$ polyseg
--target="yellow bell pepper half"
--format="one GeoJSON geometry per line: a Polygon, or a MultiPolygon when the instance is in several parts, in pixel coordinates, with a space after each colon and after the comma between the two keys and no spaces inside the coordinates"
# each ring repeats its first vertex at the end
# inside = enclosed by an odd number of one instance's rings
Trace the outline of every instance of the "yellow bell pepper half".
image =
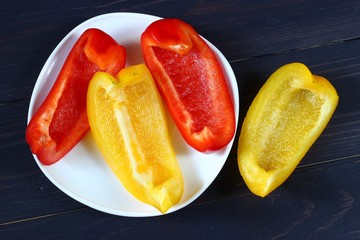
{"type": "Polygon", "coordinates": [[[144,64],[124,68],[115,78],[108,74],[103,72],[96,73],[90,82],[87,97],[87,109],[90,126],[95,141],[108,165],[126,189],[139,200],[153,206],[164,214],[172,206],[179,202],[183,193],[183,179],[169,135],[164,110],[158,93],[150,72],[144,64]]]}
{"type": "Polygon", "coordinates": [[[246,184],[253,193],[262,197],[267,195],[283,183],[290,175],[327,125],[338,103],[338,96],[336,91],[329,81],[322,77],[313,75],[306,66],[300,63],[291,63],[280,68],[272,74],[260,90],[251,105],[243,122],[238,145],[238,164],[240,172],[246,184]]]}

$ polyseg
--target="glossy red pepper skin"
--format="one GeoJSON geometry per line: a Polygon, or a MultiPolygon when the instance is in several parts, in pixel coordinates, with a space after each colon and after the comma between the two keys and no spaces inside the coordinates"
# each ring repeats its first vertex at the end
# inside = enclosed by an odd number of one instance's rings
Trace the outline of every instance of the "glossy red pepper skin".
{"type": "Polygon", "coordinates": [[[89,128],[86,107],[86,97],[88,85],[90,80],[97,71],[105,71],[115,76],[125,65],[126,57],[125,48],[120,45],[106,33],[98,29],[88,29],[82,34],[73,47],[68,56],[52,88],[44,101],[32,118],[29,123],[26,132],[26,140],[30,146],[32,152],[37,155],[40,162],[45,165],[49,165],[53,164],[65,156],[83,137],[88,132],[89,128]]]}
{"type": "Polygon", "coordinates": [[[197,150],[203,152],[209,150],[217,150],[222,148],[230,142],[235,133],[235,116],[234,109],[227,84],[220,65],[214,53],[206,43],[190,25],[178,19],[162,19],[151,24],[144,32],[141,37],[141,43],[144,59],[154,78],[158,88],[171,115],[180,132],[188,144],[197,150]]]}

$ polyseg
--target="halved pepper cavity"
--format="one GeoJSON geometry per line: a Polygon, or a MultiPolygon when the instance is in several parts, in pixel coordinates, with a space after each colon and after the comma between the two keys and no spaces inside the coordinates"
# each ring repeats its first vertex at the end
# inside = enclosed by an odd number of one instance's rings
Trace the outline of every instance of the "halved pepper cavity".
{"type": "Polygon", "coordinates": [[[171,141],[161,100],[150,72],[144,64],[128,67],[120,71],[116,78],[106,73],[100,72],[95,74],[90,83],[88,90],[88,104],[87,108],[91,131],[95,141],[108,165],[126,189],[139,200],[153,206],[164,213],[172,206],[180,201],[183,191],[183,181],[182,176],[171,141]]]}
{"type": "Polygon", "coordinates": [[[162,19],[151,23],[141,36],[141,45],[145,62],[152,74],[154,78],[160,93],[177,127],[187,143],[198,151],[217,150],[222,148],[230,142],[235,133],[235,117],[234,108],[227,84],[220,65],[217,58],[209,46],[189,24],[177,19],[162,19]]]}
{"type": "Polygon", "coordinates": [[[300,63],[292,63],[283,66],[274,72],[265,83],[253,101],[248,111],[241,130],[238,146],[238,164],[240,172],[246,184],[253,193],[263,198],[279,186],[288,178],[327,125],[337,106],[339,98],[335,89],[328,80],[320,76],[313,75],[305,65],[300,63]]]}
{"type": "Polygon", "coordinates": [[[86,110],[86,98],[88,85],[90,80],[97,71],[105,71],[115,76],[125,65],[126,59],[125,48],[120,45],[106,33],[98,29],[88,29],[79,38],[71,50],[52,88],[44,101],[29,122],[26,132],[26,140],[30,146],[32,152],[36,154],[41,163],[47,165],[53,164],[65,156],[83,137],[89,131],[89,125],[86,110]]]}

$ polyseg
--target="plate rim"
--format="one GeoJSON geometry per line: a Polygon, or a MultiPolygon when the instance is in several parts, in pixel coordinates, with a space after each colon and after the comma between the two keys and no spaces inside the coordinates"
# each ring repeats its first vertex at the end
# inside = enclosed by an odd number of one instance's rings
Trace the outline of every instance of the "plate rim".
{"type": "MultiPolygon", "coordinates": [[[[164,214],[154,208],[154,211],[145,212],[141,211],[137,212],[110,208],[89,200],[67,188],[61,184],[45,169],[52,166],[48,166],[42,165],[35,154],[32,154],[37,164],[45,176],[59,189],[64,193],[73,199],[91,208],[113,215],[131,217],[146,217],[166,215],[179,210],[185,207],[194,201],[204,193],[206,189],[210,186],[221,171],[228,158],[234,143],[238,127],[239,111],[239,90],[235,74],[229,62],[216,46],[200,35],[206,42],[214,52],[219,61],[227,81],[228,88],[233,101],[236,124],[235,125],[235,132],[232,139],[225,148],[227,152],[214,178],[205,184],[194,194],[188,199],[173,206],[164,214]]],[[[32,117],[38,109],[34,106],[36,98],[39,94],[39,88],[44,85],[44,78],[46,78],[46,71],[51,69],[50,65],[54,63],[54,58],[61,48],[70,37],[75,35],[82,28],[89,25],[93,22],[102,21],[106,18],[131,17],[151,19],[154,21],[163,18],[156,16],[142,13],[130,12],[113,12],[94,16],[80,23],[64,36],[52,51],[43,66],[37,78],[32,92],[28,110],[27,121],[28,124],[32,117]]],[[[54,80],[50,85],[50,90],[53,85],[54,80]]],[[[47,93],[43,95],[46,97],[47,93]]]]}

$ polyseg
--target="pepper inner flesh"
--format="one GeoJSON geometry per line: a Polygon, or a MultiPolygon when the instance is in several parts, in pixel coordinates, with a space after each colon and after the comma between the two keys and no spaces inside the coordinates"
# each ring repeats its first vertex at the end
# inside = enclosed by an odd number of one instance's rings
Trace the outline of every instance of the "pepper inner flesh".
{"type": "Polygon", "coordinates": [[[308,138],[305,133],[309,133],[314,127],[319,119],[324,100],[320,98],[318,94],[306,89],[297,88],[293,88],[286,86],[292,82],[286,81],[286,83],[277,90],[267,102],[264,113],[258,121],[257,128],[254,135],[251,139],[249,145],[252,149],[251,152],[255,154],[255,158],[258,162],[258,166],[262,168],[267,172],[280,169],[286,165],[286,161],[290,160],[293,155],[302,145],[304,141],[308,138]],[[289,94],[284,94],[284,89],[290,89],[289,94]],[[313,109],[312,113],[307,112],[308,109],[313,109]]]}
{"type": "Polygon", "coordinates": [[[199,79],[206,78],[208,70],[207,67],[206,62],[199,60],[198,54],[199,50],[197,50],[195,46],[186,54],[181,54],[165,49],[157,47],[153,47],[154,52],[158,59],[161,63],[172,82],[175,92],[180,101],[188,114],[186,114],[189,125],[191,125],[192,133],[200,133],[204,128],[204,126],[212,126],[213,113],[210,111],[212,102],[204,102],[204,100],[211,99],[205,96],[212,94],[207,90],[212,88],[208,85],[210,81],[193,81],[199,79]],[[193,94],[195,90],[197,94],[193,94]],[[202,105],[198,105],[200,101],[202,105]],[[178,69],[175,71],[172,69],[178,69]]]}
{"type": "Polygon", "coordinates": [[[153,81],[150,74],[145,65],[138,65],[123,69],[118,75],[116,79],[110,75],[102,72],[96,74],[90,82],[88,93],[88,112],[89,120],[94,139],[110,168],[128,191],[139,200],[153,206],[163,213],[180,201],[183,191],[183,182],[181,172],[171,142],[163,109],[153,81]]]}

